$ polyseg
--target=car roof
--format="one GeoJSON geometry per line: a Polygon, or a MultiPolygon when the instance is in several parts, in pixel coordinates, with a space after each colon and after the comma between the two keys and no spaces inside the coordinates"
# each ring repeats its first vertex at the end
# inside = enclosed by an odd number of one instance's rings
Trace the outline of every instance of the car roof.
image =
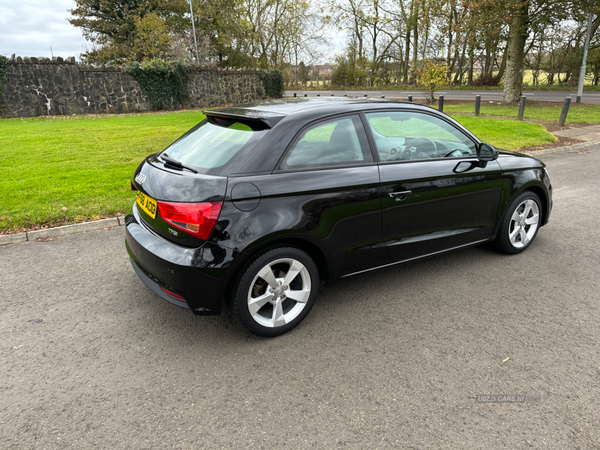
{"type": "Polygon", "coordinates": [[[337,97],[305,97],[296,98],[276,99],[260,101],[204,111],[205,115],[218,116],[224,116],[257,121],[261,121],[271,127],[285,117],[293,115],[311,116],[313,118],[347,112],[375,109],[386,109],[392,107],[401,107],[410,109],[431,110],[432,108],[425,106],[403,101],[367,98],[337,97]]]}

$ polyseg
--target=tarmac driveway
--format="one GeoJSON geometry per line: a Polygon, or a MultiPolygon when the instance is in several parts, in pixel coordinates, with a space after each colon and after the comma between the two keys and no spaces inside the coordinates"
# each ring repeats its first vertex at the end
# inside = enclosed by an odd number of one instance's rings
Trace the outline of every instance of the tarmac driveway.
{"type": "Polygon", "coordinates": [[[550,221],[527,252],[510,258],[482,246],[350,278],[322,292],[308,319],[294,331],[277,339],[256,338],[235,325],[229,315],[199,318],[162,302],[144,287],[130,267],[124,247],[123,227],[64,237],[57,240],[0,246],[0,446],[4,449],[43,448],[57,449],[340,448],[528,448],[600,448],[600,231],[600,150],[598,146],[584,153],[544,155],[555,189],[555,207],[550,221]],[[527,396],[511,398],[519,403],[489,403],[476,400],[482,394],[527,396]]]}

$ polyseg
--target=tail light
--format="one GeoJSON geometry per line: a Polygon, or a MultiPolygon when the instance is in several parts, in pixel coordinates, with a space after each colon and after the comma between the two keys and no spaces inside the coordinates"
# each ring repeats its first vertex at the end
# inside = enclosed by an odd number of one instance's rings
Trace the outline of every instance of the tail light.
{"type": "Polygon", "coordinates": [[[130,182],[131,190],[133,191],[137,191],[137,189],[133,183],[134,182],[130,182]]]}
{"type": "Polygon", "coordinates": [[[219,215],[222,206],[222,202],[191,203],[172,203],[158,202],[158,208],[163,219],[177,228],[185,232],[201,239],[207,239],[213,229],[219,215]]]}

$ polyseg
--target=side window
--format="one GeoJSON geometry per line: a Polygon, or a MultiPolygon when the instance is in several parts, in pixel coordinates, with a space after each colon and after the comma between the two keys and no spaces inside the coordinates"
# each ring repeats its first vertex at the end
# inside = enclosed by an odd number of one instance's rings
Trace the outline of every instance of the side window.
{"type": "Polygon", "coordinates": [[[373,160],[367,141],[363,131],[362,124],[358,116],[350,116],[317,123],[302,132],[296,140],[282,164],[282,169],[309,168],[323,166],[357,164],[374,161],[373,160]]]}
{"type": "Polygon", "coordinates": [[[365,114],[370,126],[375,140],[378,153],[381,161],[419,160],[434,158],[447,158],[476,156],[476,145],[470,138],[444,120],[427,114],[411,112],[381,112],[365,114]]]}

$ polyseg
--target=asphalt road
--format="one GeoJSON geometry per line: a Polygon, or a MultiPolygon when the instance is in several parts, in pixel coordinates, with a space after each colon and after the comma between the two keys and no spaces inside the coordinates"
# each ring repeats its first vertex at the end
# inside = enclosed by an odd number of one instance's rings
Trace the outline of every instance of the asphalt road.
{"type": "MultiPolygon", "coordinates": [[[[375,90],[356,90],[346,91],[344,90],[302,91],[287,90],[284,95],[291,96],[295,93],[300,97],[307,95],[310,97],[321,96],[331,96],[332,93],[336,96],[345,96],[343,95],[363,97],[365,94],[369,97],[374,97],[378,98],[384,96],[389,99],[394,98],[406,100],[409,95],[412,95],[414,100],[421,99],[425,99],[425,92],[421,90],[408,91],[388,90],[377,91],[375,90]]],[[[490,90],[471,91],[455,90],[440,90],[435,93],[436,98],[440,95],[444,95],[445,100],[465,100],[475,102],[475,95],[481,95],[482,102],[489,101],[502,101],[503,93],[501,90],[496,91],[490,90]]],[[[574,104],[578,93],[575,91],[524,91],[523,94],[530,100],[537,101],[558,102],[562,103],[566,97],[571,96],[574,104]]],[[[596,91],[584,91],[582,98],[582,103],[593,104],[600,104],[600,92],[596,91]]]]}
{"type": "Polygon", "coordinates": [[[0,247],[0,448],[5,449],[164,449],[326,448],[589,449],[600,447],[600,230],[600,145],[586,152],[544,156],[555,187],[555,205],[551,220],[528,251],[518,256],[503,256],[485,247],[477,247],[348,279],[323,291],[307,320],[293,332],[273,340],[254,337],[235,325],[229,315],[199,318],[163,302],[145,289],[130,267],[123,244],[124,228],[96,231],[43,242],[30,242],[0,247]],[[477,394],[529,395],[523,403],[477,403],[477,394]]]}

